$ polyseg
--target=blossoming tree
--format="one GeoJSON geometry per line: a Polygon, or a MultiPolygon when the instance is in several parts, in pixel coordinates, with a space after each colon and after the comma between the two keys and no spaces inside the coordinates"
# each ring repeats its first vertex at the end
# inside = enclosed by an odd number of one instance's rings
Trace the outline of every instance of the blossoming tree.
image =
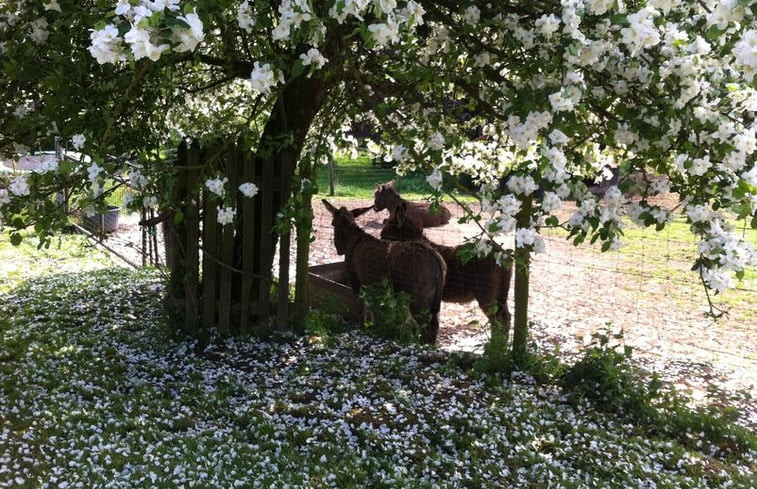
{"type": "MultiPolygon", "coordinates": [[[[568,0],[545,2],[346,0],[221,1],[127,0],[80,3],[57,0],[42,2],[0,2],[0,49],[4,60],[1,149],[18,154],[54,133],[92,159],[83,164],[68,164],[29,176],[16,176],[0,194],[4,223],[17,229],[34,223],[42,236],[64,221],[50,196],[57,184],[79,186],[82,208],[97,204],[105,177],[117,175],[125,156],[145,163],[129,175],[133,186],[142,190],[133,203],[170,209],[174,203],[156,192],[155,182],[168,180],[159,149],[174,137],[240,134],[258,157],[279,168],[286,161],[299,161],[289,178],[297,190],[316,163],[335,147],[353,143],[343,128],[352,120],[368,120],[382,129],[387,152],[404,169],[424,167],[438,197],[458,175],[470,175],[479,190],[482,210],[476,218],[484,238],[514,232],[515,251],[504,250],[481,238],[471,249],[476,253],[491,253],[516,265],[514,350],[521,355],[526,338],[529,257],[545,249],[539,231],[546,226],[564,226],[576,243],[600,240],[605,250],[621,247],[625,214],[636,224],[663,229],[674,216],[649,198],[669,190],[681,195],[680,208],[701,240],[694,269],[706,286],[720,292],[757,261],[754,250],[734,232],[733,219],[746,219],[757,228],[757,168],[754,157],[756,141],[757,4],[748,0],[651,1],[568,0]],[[614,174],[617,182],[599,199],[588,191],[585,181],[614,174]],[[566,199],[575,199],[578,209],[566,223],[556,217],[566,199]]],[[[222,175],[209,175],[203,185],[219,195],[229,192],[222,175]]],[[[233,222],[235,210],[219,206],[219,222],[233,222]]],[[[239,190],[252,198],[259,190],[246,181],[239,190]]],[[[304,219],[300,235],[310,234],[304,219]]]]}

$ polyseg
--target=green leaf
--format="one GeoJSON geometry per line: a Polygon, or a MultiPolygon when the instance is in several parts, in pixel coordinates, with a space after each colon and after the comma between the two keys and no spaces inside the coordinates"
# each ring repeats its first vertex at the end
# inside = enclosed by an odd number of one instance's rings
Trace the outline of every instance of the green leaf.
{"type": "Polygon", "coordinates": [[[18,233],[12,233],[10,237],[11,244],[14,246],[19,246],[23,240],[23,237],[18,233]]]}
{"type": "Polygon", "coordinates": [[[165,21],[166,26],[170,28],[175,27],[186,29],[190,28],[190,25],[186,22],[185,21],[175,17],[167,17],[165,21]]]}
{"type": "Polygon", "coordinates": [[[305,67],[301,59],[297,58],[294,62],[291,69],[291,74],[293,78],[297,78],[298,77],[305,71],[305,67]]]}
{"type": "Polygon", "coordinates": [[[705,38],[709,41],[714,41],[718,39],[725,31],[717,27],[717,25],[712,25],[705,33],[705,38]]]}
{"type": "Polygon", "coordinates": [[[612,16],[611,17],[611,22],[616,25],[625,26],[629,26],[630,24],[626,15],[622,14],[617,14],[612,16]]]}
{"type": "Polygon", "coordinates": [[[183,220],[183,213],[181,210],[177,210],[174,215],[173,217],[173,221],[174,225],[180,225],[183,220]]]}
{"type": "Polygon", "coordinates": [[[750,225],[752,229],[757,229],[757,215],[754,215],[752,219],[750,225]]]}

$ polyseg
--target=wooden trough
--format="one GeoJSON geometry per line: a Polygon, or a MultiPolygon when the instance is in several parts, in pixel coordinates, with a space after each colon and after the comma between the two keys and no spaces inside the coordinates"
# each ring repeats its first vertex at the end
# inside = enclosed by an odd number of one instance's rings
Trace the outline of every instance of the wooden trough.
{"type": "Polygon", "coordinates": [[[363,321],[363,306],[350,284],[350,273],[345,267],[343,262],[336,262],[321,265],[317,265],[309,267],[308,282],[308,301],[310,306],[342,316],[347,321],[357,323],[363,321]]]}

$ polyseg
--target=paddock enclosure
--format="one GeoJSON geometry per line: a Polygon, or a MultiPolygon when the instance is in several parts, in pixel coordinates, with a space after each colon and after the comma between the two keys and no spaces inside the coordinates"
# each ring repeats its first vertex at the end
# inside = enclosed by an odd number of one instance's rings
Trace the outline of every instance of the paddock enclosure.
{"type": "MultiPolygon", "coordinates": [[[[696,251],[696,241],[681,232],[682,225],[659,232],[639,229],[630,224],[620,251],[602,253],[597,245],[574,246],[557,231],[545,232],[546,252],[534,255],[531,269],[529,315],[533,323],[529,331],[541,351],[559,351],[564,358],[574,356],[596,331],[624,331],[624,343],[634,347],[634,359],[684,389],[692,388],[703,396],[710,384],[731,392],[746,391],[757,397],[757,276],[752,270],[734,289],[712,298],[715,304],[728,312],[717,321],[705,315],[708,310],[707,297],[695,274],[690,270],[696,251]]],[[[329,195],[329,185],[320,181],[319,192],[313,199],[314,222],[309,261],[311,266],[328,268],[344,260],[334,249],[331,217],[319,202],[323,196],[335,205],[356,208],[372,205],[372,199],[340,195],[342,171],[338,165],[334,169],[334,196],[329,195]]],[[[480,351],[488,336],[487,319],[475,303],[457,304],[444,302],[441,309],[438,343],[442,348],[480,351]]],[[[448,224],[425,229],[426,236],[439,243],[453,246],[478,233],[475,224],[457,222],[464,212],[448,198],[444,202],[453,215],[448,224]]],[[[139,261],[141,231],[134,216],[124,216],[118,230],[106,242],[139,261]]],[[[344,169],[343,180],[372,188],[391,179],[393,171],[369,165],[359,169],[344,169]]],[[[357,218],[358,224],[371,235],[378,236],[388,212],[369,212],[357,218]]],[[[423,192],[413,192],[415,184],[410,179],[394,176],[397,192],[411,200],[423,199],[423,192]]],[[[289,244],[284,249],[293,265],[297,230],[293,229],[289,244]]],[[[661,196],[660,204],[673,208],[677,200],[675,195],[661,196]]],[[[744,236],[757,247],[757,233],[744,229],[744,236]]],[[[275,276],[280,273],[280,247],[276,245],[275,276]]],[[[569,201],[561,213],[566,218],[573,212],[569,201]]],[[[286,273],[293,283],[295,268],[291,265],[286,273]]],[[[503,245],[512,246],[511,237],[504,237],[503,245]]],[[[510,311],[514,310],[511,290],[509,297],[510,311]]],[[[257,198],[266,193],[264,186],[257,198]]]]}

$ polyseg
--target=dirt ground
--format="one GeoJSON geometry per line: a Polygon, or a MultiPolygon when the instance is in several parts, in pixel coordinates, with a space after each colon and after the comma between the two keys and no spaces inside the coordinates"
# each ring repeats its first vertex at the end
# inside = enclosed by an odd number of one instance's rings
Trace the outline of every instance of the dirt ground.
{"type": "MultiPolygon", "coordinates": [[[[529,317],[534,321],[529,332],[540,351],[559,351],[560,357],[572,361],[592,334],[609,327],[611,331],[623,330],[625,344],[633,347],[633,358],[646,369],[654,372],[700,401],[707,398],[750,395],[757,399],[757,324],[746,324],[730,317],[715,321],[705,316],[706,298],[692,273],[691,283],[685,286],[675,282],[651,278],[628,271],[613,253],[601,253],[555,238],[547,241],[547,252],[534,257],[530,279],[529,317]]],[[[440,319],[439,347],[450,350],[481,351],[489,335],[486,319],[475,303],[465,304],[443,303],[440,319]]],[[[311,246],[310,265],[343,261],[334,250],[330,216],[319,201],[314,201],[314,225],[315,239],[311,246]]],[[[459,244],[467,237],[477,233],[474,225],[457,223],[463,211],[450,204],[453,217],[447,225],[426,230],[427,236],[437,242],[449,245],[459,244]]],[[[134,216],[124,216],[118,231],[108,241],[114,249],[138,264],[139,230],[134,216]]],[[[358,219],[359,224],[371,234],[378,235],[387,212],[377,213],[370,212],[358,219]]],[[[757,402],[744,402],[745,412],[742,423],[757,429],[757,402]]],[[[370,205],[371,201],[336,199],[332,203],[352,208],[370,205]]],[[[509,302],[512,311],[512,291],[509,302]]]]}
{"type": "MultiPolygon", "coordinates": [[[[727,317],[717,321],[706,317],[706,296],[691,274],[691,283],[680,292],[681,285],[623,272],[612,253],[600,253],[573,245],[561,238],[547,239],[547,253],[535,255],[530,276],[529,316],[533,322],[530,333],[541,351],[559,351],[562,357],[572,361],[593,333],[609,328],[613,332],[623,330],[625,344],[633,347],[633,357],[647,370],[655,372],[698,400],[704,400],[716,388],[722,390],[719,397],[746,394],[757,400],[757,324],[742,324],[727,317]]],[[[481,351],[489,335],[486,318],[475,303],[463,304],[443,303],[440,318],[439,344],[442,348],[481,351]]],[[[314,207],[316,239],[312,246],[311,263],[316,264],[342,260],[334,253],[329,215],[318,202],[314,207]]],[[[446,226],[425,229],[429,238],[444,245],[457,245],[476,233],[474,224],[458,224],[456,218],[463,215],[460,209],[450,204],[453,217],[446,226]]],[[[357,221],[371,234],[378,235],[388,211],[361,216],[357,221]]],[[[757,402],[747,406],[743,423],[757,428],[757,402]]],[[[340,204],[352,208],[370,205],[370,201],[336,200],[340,204]]],[[[509,302],[512,311],[512,287],[509,302]]]]}

